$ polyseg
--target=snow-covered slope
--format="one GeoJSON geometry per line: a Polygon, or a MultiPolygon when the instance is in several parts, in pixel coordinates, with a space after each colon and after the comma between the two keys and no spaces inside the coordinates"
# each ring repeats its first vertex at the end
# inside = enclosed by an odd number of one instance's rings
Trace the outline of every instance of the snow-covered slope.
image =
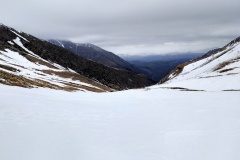
{"type": "Polygon", "coordinates": [[[240,105],[239,92],[190,92],[165,89],[135,90],[107,93],[75,92],[66,92],[40,88],[36,89],[28,89],[3,85],[0,84],[0,159],[3,160],[238,160],[240,156],[240,105]]]}
{"type": "Polygon", "coordinates": [[[168,75],[165,79],[166,82],[160,85],[162,87],[179,87],[191,89],[202,90],[240,90],[240,42],[238,38],[223,48],[218,52],[209,56],[202,58],[192,62],[190,62],[180,65],[168,75]]]}
{"type": "Polygon", "coordinates": [[[97,82],[80,75],[74,71],[68,68],[66,68],[58,64],[54,63],[49,60],[45,60],[25,47],[22,41],[29,43],[29,40],[22,36],[18,33],[10,28],[8,29],[17,37],[13,39],[6,42],[9,44],[1,44],[0,57],[0,83],[25,87],[31,88],[34,87],[46,87],[50,88],[66,90],[71,91],[75,90],[90,91],[100,92],[105,91],[110,91],[111,89],[97,82]]]}
{"type": "MultiPolygon", "coordinates": [[[[76,78],[81,76],[77,74],[77,73],[70,69],[67,69],[57,64],[49,62],[39,57],[33,53],[28,54],[28,58],[16,52],[9,49],[4,50],[6,51],[0,51],[0,70],[1,75],[7,75],[3,77],[1,76],[0,81],[4,84],[12,85],[16,85],[26,87],[37,87],[39,86],[44,87],[48,87],[57,89],[70,90],[68,91],[75,90],[84,90],[82,91],[88,90],[105,91],[99,87],[95,86],[93,81],[92,84],[84,82],[76,78]],[[18,80],[12,80],[8,76],[8,72],[11,76],[15,75],[16,79],[20,79],[17,77],[22,77],[26,79],[22,82],[18,82],[18,80]],[[31,83],[26,83],[27,79],[33,82],[31,83]],[[28,59],[35,59],[36,62],[31,61],[28,59]]],[[[19,40],[18,42],[19,46],[21,43],[19,40]]]]}
{"type": "Polygon", "coordinates": [[[35,87],[37,86],[68,90],[85,90],[98,92],[107,91],[119,90],[142,87],[153,84],[153,82],[146,77],[127,70],[120,70],[105,66],[76,55],[73,53],[63,48],[25,33],[17,31],[4,25],[0,25],[0,83],[11,85],[14,85],[26,87],[35,87]]]}

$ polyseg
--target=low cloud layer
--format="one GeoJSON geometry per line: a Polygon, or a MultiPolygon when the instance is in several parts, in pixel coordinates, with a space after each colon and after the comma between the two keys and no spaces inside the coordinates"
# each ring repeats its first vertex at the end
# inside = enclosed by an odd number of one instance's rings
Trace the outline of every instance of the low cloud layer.
{"type": "Polygon", "coordinates": [[[37,1],[23,0],[22,2],[15,0],[2,1],[0,7],[1,22],[14,28],[34,35],[40,38],[47,39],[53,38],[60,39],[66,39],[81,43],[92,43],[117,54],[159,54],[177,52],[198,52],[209,48],[220,47],[236,37],[240,36],[239,0],[214,0],[210,1],[204,0],[200,1],[180,0],[170,0],[166,1],[160,0],[124,0],[120,1],[110,0],[103,0],[99,1],[95,0],[82,1],[76,0],[53,0],[49,1],[45,0],[37,1]]]}

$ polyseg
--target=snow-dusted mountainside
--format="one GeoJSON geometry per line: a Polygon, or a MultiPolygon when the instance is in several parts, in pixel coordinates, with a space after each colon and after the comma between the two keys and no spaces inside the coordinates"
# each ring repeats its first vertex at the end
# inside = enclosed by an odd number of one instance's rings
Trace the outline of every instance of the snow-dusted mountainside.
{"type": "Polygon", "coordinates": [[[152,82],[145,77],[129,71],[113,69],[78,56],[72,53],[67,50],[22,32],[19,32],[11,28],[4,25],[0,25],[0,83],[26,87],[44,87],[67,90],[85,90],[99,92],[141,87],[152,84],[152,82]]]}
{"type": "Polygon", "coordinates": [[[21,53],[8,49],[4,51],[0,51],[0,83],[25,87],[31,88],[34,87],[46,87],[56,89],[60,89],[69,91],[76,90],[81,90],[86,91],[84,90],[99,92],[106,91],[110,91],[111,89],[107,87],[85,77],[80,75],[74,71],[70,69],[65,68],[59,65],[45,60],[41,58],[32,52],[23,47],[18,37],[14,40],[8,42],[13,44],[12,45],[16,44],[25,49],[29,54],[25,55],[21,53]]]}
{"type": "MultiPolygon", "coordinates": [[[[1,43],[0,58],[0,83],[10,85],[20,86],[29,88],[40,87],[45,87],[49,88],[65,90],[70,91],[76,90],[89,91],[101,92],[106,91],[111,91],[111,89],[101,84],[86,77],[82,76],[69,68],[66,68],[60,65],[42,58],[26,48],[21,41],[29,42],[29,40],[20,35],[19,32],[9,28],[10,32],[12,32],[17,38],[7,41],[8,44],[1,43]]],[[[2,25],[1,27],[7,27],[2,25]]]]}
{"type": "Polygon", "coordinates": [[[163,83],[159,86],[164,87],[183,88],[199,90],[240,90],[240,37],[227,44],[225,47],[212,51],[211,51],[201,58],[193,61],[182,64],[176,67],[168,76],[163,79],[160,83],[163,83]]]}
{"type": "Polygon", "coordinates": [[[138,71],[138,69],[136,68],[131,64],[121,58],[113,53],[105,50],[95,45],[88,43],[74,43],[70,41],[62,40],[58,40],[52,39],[48,41],[54,44],[62,47],[72,52],[85,58],[102,64],[107,66],[116,68],[129,69],[134,71],[138,71]]]}

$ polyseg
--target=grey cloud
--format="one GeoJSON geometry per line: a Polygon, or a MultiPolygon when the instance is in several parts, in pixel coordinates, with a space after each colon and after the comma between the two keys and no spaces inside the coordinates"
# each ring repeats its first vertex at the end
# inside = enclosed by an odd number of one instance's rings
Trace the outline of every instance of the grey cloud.
{"type": "Polygon", "coordinates": [[[153,53],[158,54],[172,52],[177,52],[196,51],[208,48],[220,47],[232,39],[240,36],[240,21],[238,8],[240,5],[240,0],[207,0],[198,1],[182,0],[170,0],[166,1],[160,0],[124,0],[120,1],[110,0],[90,0],[86,1],[80,0],[53,0],[49,1],[45,0],[37,1],[24,0],[20,2],[16,0],[9,0],[1,3],[0,9],[1,19],[2,23],[44,39],[52,38],[63,39],[67,39],[82,43],[88,42],[93,43],[118,54],[148,54],[153,53]]]}

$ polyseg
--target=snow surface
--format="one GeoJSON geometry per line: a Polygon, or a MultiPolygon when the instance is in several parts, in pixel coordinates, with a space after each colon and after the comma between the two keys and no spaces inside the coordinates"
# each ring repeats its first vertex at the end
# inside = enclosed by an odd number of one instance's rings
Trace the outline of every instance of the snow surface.
{"type": "Polygon", "coordinates": [[[28,40],[19,34],[14,31],[11,30],[11,32],[15,34],[19,37],[28,42],[30,42],[28,40]]]}
{"type": "Polygon", "coordinates": [[[9,44],[14,45],[14,43],[10,41],[8,41],[9,44]]]}
{"type": "Polygon", "coordinates": [[[72,93],[47,89],[29,89],[0,85],[0,159],[5,160],[121,160],[238,160],[240,156],[240,92],[188,92],[165,89],[158,89],[132,90],[110,93],[92,93],[74,92],[72,93]]]}

